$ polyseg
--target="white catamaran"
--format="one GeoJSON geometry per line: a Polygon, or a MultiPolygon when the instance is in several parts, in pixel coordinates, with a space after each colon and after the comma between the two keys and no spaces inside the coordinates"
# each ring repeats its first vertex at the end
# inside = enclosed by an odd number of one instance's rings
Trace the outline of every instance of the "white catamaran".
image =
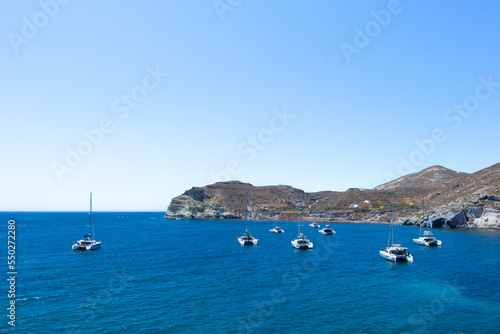
{"type": "Polygon", "coordinates": [[[246,192],[245,201],[245,234],[242,236],[238,237],[238,240],[241,245],[246,246],[257,245],[258,239],[254,238],[249,232],[247,229],[247,212],[248,214],[247,206],[247,202],[248,192],[246,192]]]}
{"type": "Polygon", "coordinates": [[[93,213],[92,210],[92,193],[90,193],[90,208],[89,212],[90,222],[90,226],[89,224],[90,229],[89,234],[84,235],[83,238],[72,245],[72,249],[75,250],[93,250],[97,249],[101,247],[101,241],[97,241],[92,239],[92,235],[94,235],[93,213]]]}
{"type": "Polygon", "coordinates": [[[319,234],[320,233],[324,235],[331,235],[335,234],[335,231],[331,228],[329,224],[326,224],[327,219],[327,214],[328,200],[326,201],[325,214],[325,223],[326,225],[325,228],[319,230],[319,234]]]}
{"type": "Polygon", "coordinates": [[[390,261],[397,262],[413,262],[413,256],[409,253],[407,248],[403,247],[399,244],[393,244],[394,228],[394,196],[392,202],[392,214],[390,230],[389,235],[388,245],[385,250],[379,251],[380,256],[385,259],[390,261]]]}
{"type": "Polygon", "coordinates": [[[307,239],[307,237],[303,235],[300,231],[301,221],[301,199],[302,197],[300,193],[299,217],[298,230],[298,234],[297,239],[295,239],[291,241],[292,247],[296,248],[297,249],[312,249],[313,247],[313,243],[307,239]]]}
{"type": "MultiPolygon", "coordinates": [[[[269,230],[270,232],[277,233],[284,233],[284,230],[274,223],[273,228],[269,230]]],[[[275,209],[276,222],[278,220],[277,209],[275,209]]]]}
{"type": "MultiPolygon", "coordinates": [[[[421,224],[420,225],[420,229],[419,238],[412,239],[414,240],[412,241],[416,244],[424,246],[441,246],[443,242],[437,239],[436,239],[431,231],[423,231],[423,236],[422,233],[422,225],[424,225],[425,219],[425,211],[424,200],[422,197],[422,206],[423,220],[421,224]]],[[[428,217],[430,225],[430,228],[432,228],[432,220],[430,216],[428,217]]]]}

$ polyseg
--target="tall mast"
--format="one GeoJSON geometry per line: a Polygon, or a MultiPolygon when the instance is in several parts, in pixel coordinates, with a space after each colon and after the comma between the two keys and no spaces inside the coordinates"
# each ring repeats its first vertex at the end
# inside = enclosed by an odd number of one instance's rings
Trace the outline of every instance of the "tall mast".
{"type": "Polygon", "coordinates": [[[419,231],[420,235],[418,236],[422,236],[422,226],[425,222],[425,209],[424,204],[425,206],[424,201],[424,196],[422,193],[422,214],[423,214],[422,218],[423,220],[421,225],[420,223],[420,229],[419,231]]]}
{"type": "MultiPolygon", "coordinates": [[[[275,213],[276,221],[278,221],[277,208],[276,206],[275,208],[275,213]]],[[[274,223],[274,227],[276,227],[276,223],[274,223]]]]}
{"type": "Polygon", "coordinates": [[[393,240],[394,224],[394,195],[392,198],[392,210],[391,227],[391,245],[394,244],[393,240]]]}
{"type": "Polygon", "coordinates": [[[92,221],[93,220],[92,213],[92,192],[90,192],[90,212],[89,216],[90,222],[90,229],[89,233],[91,236],[91,238],[94,234],[92,221]]]}
{"type": "Polygon", "coordinates": [[[299,208],[299,219],[298,230],[298,234],[300,237],[300,233],[301,217],[301,205],[302,195],[300,192],[299,208]]]}
{"type": "Polygon", "coordinates": [[[325,211],[325,225],[327,221],[327,211],[328,203],[328,199],[326,200],[325,211]]]}
{"type": "Polygon", "coordinates": [[[245,232],[248,233],[247,228],[247,222],[248,212],[247,203],[248,191],[246,191],[245,200],[245,232]]]}

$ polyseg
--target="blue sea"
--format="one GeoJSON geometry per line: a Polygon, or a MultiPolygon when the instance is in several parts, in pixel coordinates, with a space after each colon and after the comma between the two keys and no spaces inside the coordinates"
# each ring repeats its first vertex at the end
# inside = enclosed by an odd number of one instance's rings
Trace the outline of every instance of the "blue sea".
{"type": "Polygon", "coordinates": [[[420,234],[417,226],[395,226],[395,241],[409,248],[414,257],[414,263],[392,263],[380,258],[379,251],[387,246],[389,225],[334,223],[335,235],[326,237],[304,223],[301,229],[316,246],[313,250],[294,250],[289,242],[297,235],[297,222],[279,222],[285,234],[270,234],[271,222],[249,221],[248,229],[259,241],[257,247],[240,246],[236,238],[244,233],[244,221],[162,220],[163,212],[122,213],[98,212],[94,214],[96,238],[102,241],[102,249],[89,252],[73,252],[70,246],[88,231],[88,214],[80,212],[68,213],[0,213],[2,268],[7,277],[7,219],[16,220],[16,327],[8,325],[8,282],[4,281],[1,297],[3,314],[0,328],[2,332],[55,333],[500,333],[500,231],[434,230],[434,234],[443,241],[443,247],[427,248],[413,244],[412,239],[420,234]]]}

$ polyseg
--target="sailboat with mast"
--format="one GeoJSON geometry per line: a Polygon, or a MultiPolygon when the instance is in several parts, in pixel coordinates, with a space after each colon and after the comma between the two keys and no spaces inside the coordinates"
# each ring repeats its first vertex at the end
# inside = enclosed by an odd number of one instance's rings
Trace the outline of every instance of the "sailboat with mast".
{"type": "Polygon", "coordinates": [[[401,244],[394,244],[394,196],[392,199],[392,214],[390,230],[389,234],[388,245],[385,250],[379,251],[380,256],[385,259],[390,261],[397,262],[413,262],[413,256],[409,253],[407,248],[401,246],[401,244]]]}
{"type": "Polygon", "coordinates": [[[92,191],[90,194],[90,202],[89,217],[90,221],[89,228],[90,228],[89,232],[90,233],[83,236],[83,239],[79,240],[75,243],[72,245],[72,249],[75,250],[93,250],[97,249],[101,247],[101,241],[97,241],[91,238],[94,234],[94,227],[92,207],[92,191]]]}
{"type": "Polygon", "coordinates": [[[331,235],[335,234],[335,231],[331,228],[329,224],[326,224],[327,221],[327,216],[328,200],[326,200],[325,215],[325,223],[326,225],[325,228],[319,230],[319,234],[320,233],[324,235],[331,235]]]}
{"type": "Polygon", "coordinates": [[[296,248],[297,249],[312,249],[313,247],[313,243],[307,239],[307,237],[303,235],[304,234],[300,232],[301,220],[301,205],[302,195],[300,194],[299,215],[298,230],[298,234],[297,239],[295,239],[291,241],[292,247],[296,248]]]}
{"type": "MultiPolygon", "coordinates": [[[[432,232],[430,231],[423,231],[423,236],[422,233],[422,225],[424,225],[425,219],[425,212],[424,199],[422,195],[422,214],[423,220],[421,224],[420,225],[419,234],[419,238],[412,239],[414,240],[412,241],[416,244],[424,246],[440,246],[442,245],[442,241],[435,238],[432,232]]],[[[431,227],[432,229],[432,221],[429,215],[430,228],[431,227]]]]}
{"type": "MultiPolygon", "coordinates": [[[[274,223],[273,226],[273,228],[269,230],[270,232],[277,233],[284,233],[284,230],[274,223]]],[[[275,208],[275,210],[276,222],[278,219],[277,208],[275,208]]]]}
{"type": "Polygon", "coordinates": [[[248,196],[248,192],[247,190],[245,197],[245,234],[242,236],[238,237],[238,240],[241,245],[246,246],[257,245],[258,239],[254,238],[249,232],[247,228],[247,221],[248,211],[247,200],[248,196]]]}

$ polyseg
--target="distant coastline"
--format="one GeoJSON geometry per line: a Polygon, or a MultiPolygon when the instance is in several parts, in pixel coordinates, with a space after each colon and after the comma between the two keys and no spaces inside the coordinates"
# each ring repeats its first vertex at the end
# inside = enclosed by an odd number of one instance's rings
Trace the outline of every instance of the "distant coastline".
{"type": "Polygon", "coordinates": [[[303,198],[302,217],[304,221],[386,224],[391,221],[391,197],[396,197],[395,218],[396,224],[430,227],[429,219],[425,219],[421,202],[425,203],[425,216],[430,217],[434,228],[488,229],[500,229],[500,163],[471,174],[461,173],[439,166],[433,166],[416,173],[407,175],[372,189],[363,189],[351,188],[344,192],[326,191],[307,193],[302,190],[285,185],[256,187],[251,184],[238,181],[220,182],[202,187],[192,187],[172,200],[163,218],[198,219],[242,219],[245,211],[243,202],[244,194],[248,192],[249,200],[248,211],[249,219],[261,221],[297,221],[299,214],[299,194],[303,198]]]}

